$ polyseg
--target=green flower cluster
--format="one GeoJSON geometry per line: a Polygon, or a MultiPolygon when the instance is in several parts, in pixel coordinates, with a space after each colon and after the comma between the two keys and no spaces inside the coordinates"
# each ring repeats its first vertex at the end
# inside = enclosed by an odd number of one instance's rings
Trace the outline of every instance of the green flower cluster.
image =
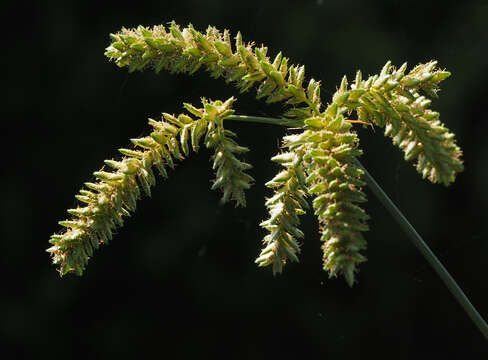
{"type": "Polygon", "coordinates": [[[151,67],[158,73],[163,69],[173,73],[185,73],[192,74],[203,66],[215,78],[224,77],[227,82],[234,82],[242,93],[257,85],[257,98],[265,98],[268,103],[284,101],[292,105],[303,103],[307,105],[304,109],[294,109],[290,114],[295,116],[306,117],[319,110],[321,104],[319,83],[311,79],[306,90],[303,86],[305,71],[304,66],[290,65],[287,58],[280,53],[271,61],[267,56],[267,47],[255,47],[251,44],[245,44],[240,33],[236,36],[233,49],[229,33],[226,29],[223,33],[213,27],[209,27],[205,34],[198,32],[190,25],[182,30],[174,21],[167,30],[162,26],[155,26],[151,29],[140,26],[136,29],[127,29],[123,28],[121,32],[111,35],[113,42],[106,50],[105,55],[114,60],[119,67],[128,67],[130,72],[151,67]]]}
{"type": "Polygon", "coordinates": [[[217,101],[213,102],[203,99],[203,108],[198,109],[188,103],[183,105],[196,119],[184,114],[176,116],[164,113],[162,121],[148,120],[153,130],[149,136],[131,140],[135,149],[118,149],[125,156],[121,161],[106,160],[105,164],[113,171],[103,169],[93,174],[98,181],[85,183],[86,189],[82,189],[76,197],[85,206],[67,210],[72,219],[59,222],[66,229],[65,233],[52,235],[50,242],[53,246],[46,250],[52,254],[54,264],[59,265],[61,275],[71,272],[81,275],[94,249],[98,249],[101,244],[107,244],[112,238],[113,231],[124,224],[123,218],[136,210],[136,202],[141,196],[141,189],[147,196],[151,195],[150,187],[156,184],[153,167],[157,168],[162,177],[167,178],[167,169],[175,167],[175,160],[182,160],[189,155],[190,147],[197,153],[199,146],[199,141],[204,135],[206,147],[215,149],[214,168],[218,168],[213,188],[220,188],[224,191],[223,200],[234,199],[240,206],[245,204],[243,191],[249,188],[253,178],[243,172],[252,166],[238,160],[233,154],[249,151],[239,146],[230,138],[234,135],[223,128],[223,120],[234,113],[231,107],[235,99],[231,98],[225,102],[217,101]]]}
{"type": "Polygon", "coordinates": [[[303,133],[285,138],[288,148],[304,151],[304,166],[306,170],[306,179],[307,191],[313,198],[312,204],[320,225],[323,254],[323,269],[329,271],[330,278],[342,274],[351,287],[354,282],[358,264],[367,259],[359,252],[366,249],[366,242],[361,232],[369,230],[366,221],[369,217],[357,204],[367,201],[361,189],[365,184],[360,178],[363,172],[357,165],[356,158],[361,155],[362,151],[358,149],[358,139],[356,133],[350,131],[352,124],[346,121],[344,114],[348,109],[333,102],[320,117],[305,119],[306,129],[303,133]]]}
{"type": "Polygon", "coordinates": [[[214,148],[215,152],[213,156],[213,169],[216,170],[216,179],[211,188],[212,190],[219,189],[223,192],[222,202],[225,203],[231,199],[236,201],[236,205],[244,207],[246,206],[244,191],[250,188],[255,179],[243,171],[253,168],[250,164],[241,161],[234,155],[249,152],[248,148],[240,146],[232,139],[237,135],[229,130],[223,128],[223,120],[235,112],[229,109],[235,99],[231,98],[223,104],[218,100],[213,104],[209,103],[204,99],[204,108],[207,114],[211,114],[215,113],[214,121],[208,122],[208,131],[205,141],[207,148],[214,148]],[[222,114],[217,116],[220,110],[219,106],[227,110],[222,114]]]}
{"type": "Polygon", "coordinates": [[[455,142],[454,135],[439,121],[439,113],[428,109],[432,101],[426,97],[437,98],[440,82],[449,77],[451,73],[436,68],[437,62],[433,61],[417,66],[405,75],[406,63],[396,70],[390,62],[386,63],[379,75],[372,76],[363,81],[359,70],[354,83],[347,91],[347,81],[345,77],[340,90],[334,96],[334,101],[348,108],[357,112],[359,120],[366,123],[373,123],[378,126],[385,127],[385,134],[393,139],[393,143],[403,150],[407,161],[417,161],[416,166],[417,171],[433,183],[442,183],[446,185],[455,180],[456,173],[463,170],[463,165],[461,159],[462,152],[455,142]]]}
{"type": "MultiPolygon", "coordinates": [[[[288,260],[297,262],[303,233],[298,229],[299,217],[308,207],[306,198],[310,197],[320,225],[324,268],[332,276],[343,275],[350,286],[354,283],[358,264],[366,260],[361,252],[367,248],[362,232],[369,230],[366,222],[369,217],[359,205],[367,199],[361,189],[364,184],[357,157],[362,154],[356,133],[351,129],[353,122],[384,127],[386,135],[405,152],[405,160],[416,161],[417,170],[432,182],[448,185],[463,168],[460,148],[455,144],[454,135],[439,121],[439,114],[429,109],[431,98],[437,98],[439,83],[451,74],[438,68],[435,61],[419,65],[406,74],[406,63],[396,70],[389,61],[378,74],[363,80],[359,70],[354,83],[349,86],[346,76],[324,111],[318,82],[311,78],[306,84],[304,66],[292,65],[280,52],[272,61],[267,55],[267,47],[244,43],[239,32],[232,42],[229,33],[210,26],[205,33],[198,32],[190,25],[183,29],[173,22],[168,28],[160,26],[125,29],[111,35],[112,41],[105,54],[120,67],[128,67],[129,72],[152,68],[158,73],[163,69],[173,73],[193,73],[203,67],[215,78],[223,77],[227,83],[234,83],[242,93],[255,87],[258,99],[264,98],[268,103],[283,101],[290,106],[275,124],[298,127],[301,132],[283,137],[284,151],[271,159],[284,167],[266,186],[274,189],[274,195],[265,202],[271,216],[260,224],[268,233],[263,240],[263,249],[255,262],[260,266],[272,266],[273,273],[280,273],[288,260]]],[[[67,211],[74,217],[59,224],[68,228],[64,234],[52,236],[50,252],[63,273],[74,272],[81,274],[94,249],[111,239],[112,232],[135,207],[141,188],[148,195],[155,180],[152,167],[156,166],[163,177],[167,177],[166,168],[174,168],[174,161],[188,156],[191,147],[197,152],[203,135],[206,147],[214,149],[213,166],[217,176],[211,188],[223,191],[223,203],[233,199],[238,206],[246,206],[244,193],[252,184],[253,178],[244,172],[252,167],[235,156],[249,151],[235,142],[235,133],[223,128],[223,120],[235,118],[231,107],[235,99],[231,98],[225,102],[203,100],[203,108],[198,109],[189,104],[183,105],[196,119],[184,114],[177,117],[163,113],[164,121],[149,120],[153,130],[150,136],[133,140],[136,150],[120,149],[126,157],[119,161],[106,161],[112,172],[102,170],[93,174],[99,182],[86,184],[88,190],[81,190],[77,198],[88,205],[67,211]]]]}
{"type": "MultiPolygon", "coordinates": [[[[361,187],[365,184],[360,178],[363,172],[357,165],[356,157],[361,155],[362,151],[358,149],[358,139],[356,134],[350,131],[352,125],[343,115],[350,110],[340,101],[340,97],[335,96],[333,101],[323,113],[304,119],[304,129],[300,134],[285,136],[284,145],[289,151],[273,158],[273,160],[282,163],[287,169],[279,173],[267,186],[277,188],[274,196],[266,202],[271,214],[271,218],[261,224],[272,233],[264,238],[264,248],[256,262],[261,266],[273,264],[273,272],[280,272],[287,259],[298,261],[295,253],[299,252],[299,246],[295,240],[304,236],[295,226],[299,224],[297,215],[301,215],[306,207],[305,196],[312,197],[314,212],[320,224],[324,268],[332,278],[342,273],[351,287],[354,283],[357,264],[367,259],[359,252],[367,247],[362,232],[369,229],[365,222],[370,217],[356,204],[367,201],[361,187]]],[[[345,87],[344,81],[341,90],[345,87]]]]}
{"type": "Polygon", "coordinates": [[[269,181],[265,186],[275,189],[275,194],[265,202],[271,217],[260,225],[271,233],[267,235],[263,238],[264,247],[259,256],[255,261],[260,266],[267,266],[272,264],[273,274],[281,273],[283,266],[287,260],[298,262],[298,258],[296,254],[300,252],[300,248],[297,240],[304,237],[303,232],[296,227],[300,224],[298,216],[305,213],[304,208],[307,209],[308,205],[306,198],[305,175],[302,165],[303,155],[298,152],[287,152],[274,156],[271,160],[280,164],[286,168],[269,181]]]}

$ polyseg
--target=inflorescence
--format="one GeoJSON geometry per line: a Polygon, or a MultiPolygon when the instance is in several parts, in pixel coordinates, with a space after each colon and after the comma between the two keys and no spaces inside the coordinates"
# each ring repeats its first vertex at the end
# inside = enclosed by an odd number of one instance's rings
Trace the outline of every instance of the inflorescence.
{"type": "MultiPolygon", "coordinates": [[[[203,67],[215,78],[223,77],[227,83],[232,83],[243,93],[255,87],[258,98],[269,102],[284,102],[290,106],[276,123],[283,124],[285,119],[294,119],[299,129],[283,139],[282,152],[271,159],[284,168],[266,185],[275,192],[266,202],[270,217],[260,224],[268,233],[263,240],[263,249],[255,262],[260,266],[272,265],[273,273],[280,273],[287,261],[297,261],[303,232],[299,228],[299,217],[309,208],[308,197],[320,224],[324,268],[332,276],[343,275],[350,286],[354,283],[358,264],[366,260],[362,253],[367,247],[362,232],[368,231],[368,216],[359,205],[367,200],[362,188],[365,184],[361,179],[363,173],[356,160],[362,153],[357,135],[352,129],[354,123],[384,127],[385,132],[404,153],[405,160],[414,161],[418,173],[432,182],[447,185],[455,180],[456,173],[463,170],[460,148],[456,145],[454,137],[439,119],[439,113],[430,109],[431,98],[437,98],[440,82],[450,76],[449,72],[439,69],[435,61],[418,65],[406,74],[406,63],[397,69],[388,61],[379,74],[363,79],[360,70],[350,86],[346,76],[326,107],[322,105],[319,82],[313,79],[305,82],[305,66],[292,65],[280,52],[272,61],[267,55],[267,47],[244,43],[240,32],[232,42],[228,31],[221,32],[210,26],[205,34],[197,31],[190,25],[183,30],[173,22],[170,27],[156,26],[152,28],[122,29],[119,33],[111,35],[113,41],[104,53],[120,67],[128,67],[129,72],[151,68],[157,73],[164,69],[172,73],[193,73],[203,67]]],[[[62,275],[73,272],[81,275],[94,249],[111,240],[113,229],[123,225],[123,218],[134,212],[142,190],[150,197],[150,187],[155,184],[154,167],[165,179],[168,168],[174,168],[175,160],[181,160],[189,155],[191,149],[198,151],[200,139],[204,138],[205,146],[215,151],[212,158],[216,176],[212,189],[221,189],[224,203],[232,199],[239,206],[246,206],[244,192],[253,184],[253,178],[245,172],[252,167],[235,156],[249,151],[235,142],[235,134],[224,128],[224,120],[232,119],[234,97],[224,102],[202,99],[202,109],[184,103],[189,114],[174,115],[164,114],[161,121],[148,120],[153,129],[150,136],[132,140],[135,149],[119,149],[124,156],[120,161],[108,160],[104,162],[112,171],[103,170],[93,173],[98,182],[86,183],[77,198],[85,206],[67,210],[72,219],[60,222],[68,230],[52,236],[50,252],[62,275]]]]}

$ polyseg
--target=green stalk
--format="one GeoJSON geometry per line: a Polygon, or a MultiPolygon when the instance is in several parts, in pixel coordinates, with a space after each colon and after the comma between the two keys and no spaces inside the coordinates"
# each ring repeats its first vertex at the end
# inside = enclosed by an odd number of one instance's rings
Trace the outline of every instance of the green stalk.
{"type": "MultiPolygon", "coordinates": [[[[484,336],[488,339],[488,325],[472,304],[453,278],[410,223],[373,178],[361,163],[357,160],[357,164],[364,172],[364,177],[367,184],[373,193],[397,222],[410,240],[417,248],[430,265],[431,265],[451,293],[468,315],[484,336]]],[[[260,117],[233,115],[226,118],[226,120],[230,120],[272,124],[291,127],[296,127],[303,126],[303,121],[260,117]]]]}
{"type": "Polygon", "coordinates": [[[357,161],[358,165],[364,172],[365,180],[372,192],[393,217],[430,265],[431,265],[455,298],[478,328],[483,335],[488,339],[488,325],[475,308],[453,278],[442,264],[410,223],[360,162],[357,161]]]}
{"type": "Polygon", "coordinates": [[[232,115],[225,118],[225,120],[232,120],[246,122],[262,123],[269,124],[284,126],[289,127],[302,127],[304,123],[303,124],[303,120],[283,119],[263,117],[248,116],[242,115],[232,115]]]}

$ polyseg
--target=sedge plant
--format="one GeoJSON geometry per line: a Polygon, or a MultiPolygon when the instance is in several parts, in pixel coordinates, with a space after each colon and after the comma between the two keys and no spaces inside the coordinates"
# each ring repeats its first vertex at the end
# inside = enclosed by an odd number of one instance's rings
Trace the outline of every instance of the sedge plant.
{"type": "MultiPolygon", "coordinates": [[[[298,262],[304,235],[300,228],[300,216],[311,210],[320,224],[324,270],[332,277],[343,276],[350,287],[355,283],[359,264],[365,261],[367,221],[369,217],[360,205],[367,200],[362,188],[367,184],[408,232],[407,222],[358,161],[362,153],[354,125],[380,127],[404,153],[405,160],[413,163],[420,175],[429,181],[447,186],[454,181],[457,173],[463,170],[462,153],[453,135],[439,119],[439,113],[431,109],[431,99],[437,98],[440,83],[450,76],[449,72],[439,68],[436,61],[420,64],[409,70],[406,63],[396,68],[388,61],[377,75],[364,77],[359,70],[352,82],[345,77],[328,103],[322,103],[320,80],[306,79],[304,66],[292,64],[281,52],[273,57],[268,56],[266,47],[244,42],[240,32],[232,39],[228,30],[221,31],[210,26],[205,33],[195,30],[192,25],[182,28],[173,22],[167,28],[162,25],[123,30],[110,36],[112,41],[104,54],[119,67],[127,67],[129,72],[149,70],[191,74],[203,68],[214,78],[221,78],[237,87],[241,93],[254,90],[257,98],[269,103],[282,102],[288,105],[286,111],[275,119],[235,114],[235,96],[225,100],[202,99],[199,105],[184,103],[185,112],[177,115],[165,113],[157,120],[149,119],[150,136],[131,139],[134,148],[120,150],[122,158],[106,160],[103,168],[93,173],[95,180],[87,183],[76,196],[80,205],[68,211],[70,218],[58,223],[66,229],[51,236],[49,251],[62,276],[71,272],[81,276],[95,250],[111,241],[114,230],[124,225],[124,219],[136,210],[137,202],[143,194],[150,196],[158,174],[167,179],[169,171],[203,145],[213,151],[212,164],[215,174],[212,189],[222,191],[222,202],[234,202],[236,206],[246,207],[245,192],[255,183],[249,171],[253,166],[240,159],[240,155],[250,150],[236,143],[236,134],[225,128],[226,121],[243,121],[274,124],[288,127],[291,131],[283,138],[280,152],[270,160],[281,165],[281,171],[265,185],[274,191],[265,203],[270,216],[260,224],[266,233],[262,241],[262,248],[255,261],[261,267],[269,266],[274,274],[281,273],[288,262],[298,262]]],[[[481,330],[484,321],[472,306],[455,283],[418,235],[412,227],[411,238],[438,272],[452,291],[471,316],[481,330]]]]}

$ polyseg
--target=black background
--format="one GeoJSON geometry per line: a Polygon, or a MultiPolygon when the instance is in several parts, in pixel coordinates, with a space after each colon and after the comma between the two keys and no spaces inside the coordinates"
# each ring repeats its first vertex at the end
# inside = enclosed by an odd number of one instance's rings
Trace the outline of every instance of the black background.
{"type": "MultiPolygon", "coordinates": [[[[482,359],[487,355],[488,344],[426,262],[370,192],[366,209],[371,216],[367,258],[358,276],[359,283],[350,290],[343,279],[330,279],[321,269],[321,255],[317,224],[312,215],[304,216],[302,226],[306,235],[300,264],[289,264],[282,275],[273,277],[269,269],[257,268],[254,263],[264,231],[257,224],[266,217],[263,199],[271,193],[262,185],[279,170],[268,159],[279,150],[279,139],[286,133],[282,128],[253,124],[228,124],[239,136],[238,142],[252,149],[245,159],[254,165],[255,186],[247,192],[247,209],[219,205],[219,194],[210,190],[212,175],[206,149],[179,165],[167,181],[160,180],[151,199],[140,200],[137,211],[117,233],[113,242],[96,253],[83,277],[59,277],[46,252],[49,236],[60,229],[56,222],[66,217],[65,209],[76,206],[74,195],[107,158],[118,157],[116,148],[129,146],[129,139],[148,133],[147,117],[157,118],[161,112],[180,113],[184,101],[198,105],[200,96],[223,100],[239,92],[202,71],[192,76],[146,73],[127,74],[103,56],[110,34],[122,28],[175,22],[204,30],[209,24],[243,34],[245,40],[267,45],[271,56],[281,50],[294,63],[306,64],[307,76],[322,80],[323,98],[326,103],[345,73],[351,79],[359,68],[365,75],[377,73],[388,59],[398,66],[405,61],[411,66],[434,59],[454,75],[443,83],[440,98],[432,103],[463,149],[466,169],[449,188],[424,182],[380,130],[358,129],[364,154],[361,160],[439,257],[483,316],[488,317],[486,262],[488,251],[488,199],[486,86],[488,79],[487,42],[488,1],[278,1],[188,1],[120,2],[47,1],[35,8],[39,15],[25,27],[10,28],[4,72],[7,105],[2,108],[5,140],[2,155],[1,245],[2,289],[0,301],[0,336],[17,358],[49,355],[53,358],[121,358],[148,357],[260,359],[269,358],[310,358],[317,355],[359,359],[371,357],[405,359],[449,358],[482,359]]],[[[239,97],[235,107],[239,114],[278,116],[285,106],[270,106],[254,99],[254,92],[239,97]]]]}

